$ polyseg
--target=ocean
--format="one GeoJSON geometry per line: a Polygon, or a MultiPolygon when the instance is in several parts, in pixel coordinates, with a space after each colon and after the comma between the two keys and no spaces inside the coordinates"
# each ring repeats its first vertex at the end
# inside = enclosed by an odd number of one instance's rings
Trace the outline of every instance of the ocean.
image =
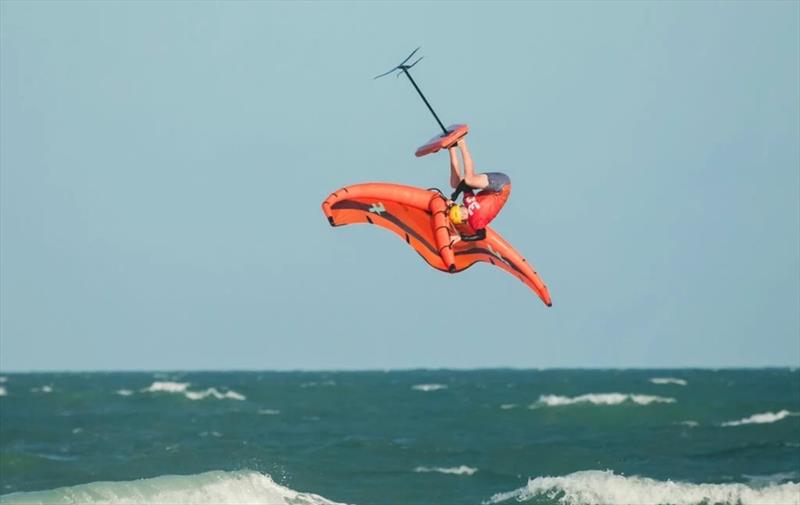
{"type": "Polygon", "coordinates": [[[0,503],[212,504],[515,504],[770,504],[800,504],[800,370],[778,369],[669,370],[424,370],[344,372],[214,372],[0,373],[0,503]]]}

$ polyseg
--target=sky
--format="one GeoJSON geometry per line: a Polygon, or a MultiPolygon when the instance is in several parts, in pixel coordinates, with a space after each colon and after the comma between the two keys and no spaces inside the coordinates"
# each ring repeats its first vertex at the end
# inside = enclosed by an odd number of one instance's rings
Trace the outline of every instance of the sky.
{"type": "Polygon", "coordinates": [[[521,367],[733,367],[800,366],[800,2],[92,2],[0,1],[0,371],[73,370],[253,370],[521,367]],[[511,198],[492,226],[531,262],[551,289],[552,309],[513,276],[483,263],[455,276],[435,271],[393,234],[371,226],[330,227],[319,206],[328,194],[347,184],[380,181],[447,189],[450,168],[445,152],[417,159],[412,153],[439,129],[406,78],[372,78],[399,63],[418,45],[424,58],[411,72],[444,123],[469,123],[468,139],[477,170],[506,172],[514,183],[511,198]]]}

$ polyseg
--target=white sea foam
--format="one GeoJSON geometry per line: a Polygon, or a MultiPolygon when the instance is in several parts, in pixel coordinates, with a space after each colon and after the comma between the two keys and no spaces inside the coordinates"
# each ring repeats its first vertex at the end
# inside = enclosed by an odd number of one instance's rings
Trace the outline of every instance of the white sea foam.
{"type": "Polygon", "coordinates": [[[690,420],[685,420],[687,421],[682,421],[678,424],[683,425],[689,427],[696,427],[700,424],[696,421],[690,420]]]}
{"type": "Polygon", "coordinates": [[[673,403],[677,400],[673,398],[645,395],[613,393],[598,393],[594,394],[587,394],[574,397],[570,397],[554,395],[541,395],[537,403],[531,405],[531,408],[537,408],[543,406],[553,407],[571,405],[582,403],[588,403],[596,405],[620,405],[628,402],[632,402],[641,405],[648,405],[652,403],[673,403]]]}
{"type": "Polygon", "coordinates": [[[478,470],[474,468],[463,465],[456,467],[426,467],[422,466],[416,467],[414,471],[418,473],[438,473],[454,475],[465,475],[470,476],[476,473],[478,470]]]}
{"type": "Polygon", "coordinates": [[[258,414],[263,415],[278,415],[282,412],[281,411],[276,409],[260,409],[259,411],[258,409],[258,414]]]}
{"type": "Polygon", "coordinates": [[[9,395],[8,394],[7,391],[4,386],[0,386],[0,397],[9,395]]]}
{"type": "Polygon", "coordinates": [[[53,392],[53,388],[49,385],[45,385],[45,386],[35,388],[31,388],[30,392],[39,393],[51,393],[53,392]]]}
{"type": "Polygon", "coordinates": [[[764,424],[777,422],[790,416],[795,416],[800,414],[791,412],[787,410],[783,410],[774,413],[770,412],[755,414],[749,417],[735,421],[722,422],[721,426],[728,427],[752,424],[764,424]]]}
{"type": "Polygon", "coordinates": [[[686,380],[677,378],[667,377],[658,377],[652,378],[649,381],[654,384],[661,385],[672,384],[676,385],[685,386],[688,384],[686,380]]]}
{"type": "Polygon", "coordinates": [[[420,384],[412,386],[413,391],[414,390],[426,392],[436,391],[438,390],[447,389],[447,386],[442,384],[420,384]]]}
{"type": "Polygon", "coordinates": [[[166,381],[155,381],[147,388],[140,390],[143,392],[154,392],[177,393],[182,393],[186,391],[190,384],[191,383],[181,383],[166,381]]]}
{"type": "Polygon", "coordinates": [[[156,381],[150,387],[140,390],[143,392],[160,392],[176,394],[182,394],[187,398],[191,400],[201,400],[210,397],[218,399],[223,399],[246,400],[245,396],[234,391],[229,391],[222,393],[215,388],[209,388],[204,391],[188,391],[189,383],[181,383],[156,381]]]}
{"type": "Polygon", "coordinates": [[[124,389],[119,389],[121,390],[117,390],[116,393],[117,394],[121,396],[130,396],[134,393],[132,390],[124,389]]]}
{"type": "Polygon", "coordinates": [[[251,471],[226,472],[215,471],[189,476],[165,476],[128,482],[97,482],[45,491],[16,493],[0,496],[0,503],[27,505],[72,504],[144,505],[153,504],[190,504],[201,505],[210,504],[231,505],[235,504],[306,505],[337,505],[336,503],[318,495],[299,492],[275,483],[270,476],[251,471]]]}
{"type": "Polygon", "coordinates": [[[512,409],[516,407],[516,404],[502,404],[501,406],[500,404],[500,409],[504,410],[508,410],[512,409]]]}
{"type": "Polygon", "coordinates": [[[221,393],[214,388],[210,388],[201,392],[186,391],[185,396],[191,400],[201,400],[210,397],[218,399],[225,399],[244,400],[247,398],[242,395],[233,391],[228,391],[224,393],[221,393]]]}
{"type": "Polygon", "coordinates": [[[544,499],[553,500],[562,505],[697,505],[720,504],[753,505],[800,505],[800,483],[787,483],[765,487],[756,487],[743,484],[697,484],[669,481],[660,481],[644,477],[615,475],[612,471],[591,470],[578,472],[558,477],[539,477],[529,480],[527,486],[510,492],[496,494],[483,504],[492,504],[510,501],[521,502],[544,499]]]}

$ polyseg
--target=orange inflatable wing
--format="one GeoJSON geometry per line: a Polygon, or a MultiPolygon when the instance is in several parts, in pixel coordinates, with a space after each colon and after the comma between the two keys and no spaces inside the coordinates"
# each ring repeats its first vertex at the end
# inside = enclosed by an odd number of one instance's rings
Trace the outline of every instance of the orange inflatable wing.
{"type": "Polygon", "coordinates": [[[403,185],[387,183],[364,183],[345,187],[331,194],[322,204],[322,209],[332,226],[338,226],[357,223],[365,223],[377,225],[387,229],[398,235],[421,255],[429,265],[439,270],[450,271],[455,269],[453,252],[449,245],[449,236],[445,215],[446,203],[438,192],[403,185]]]}
{"type": "Polygon", "coordinates": [[[322,204],[322,209],[332,227],[358,223],[368,223],[388,229],[400,237],[420,254],[427,263],[438,270],[454,273],[462,271],[481,261],[500,267],[518,278],[535,291],[546,305],[552,305],[547,287],[530,264],[498,234],[487,226],[485,239],[473,242],[461,241],[450,247],[450,233],[452,229],[446,217],[446,200],[439,192],[390,183],[366,183],[344,187],[331,194],[322,204]]]}
{"type": "Polygon", "coordinates": [[[470,242],[462,241],[455,244],[454,249],[456,272],[463,271],[477,262],[481,261],[489,263],[505,270],[518,278],[537,293],[540,298],[548,307],[553,306],[548,289],[531,264],[523,257],[495,231],[486,227],[486,239],[470,242]]]}

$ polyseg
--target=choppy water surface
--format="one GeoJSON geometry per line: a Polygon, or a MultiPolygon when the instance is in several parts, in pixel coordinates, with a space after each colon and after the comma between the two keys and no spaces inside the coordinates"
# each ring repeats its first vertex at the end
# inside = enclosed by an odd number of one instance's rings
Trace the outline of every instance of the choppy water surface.
{"type": "Polygon", "coordinates": [[[0,374],[0,503],[273,503],[440,504],[523,503],[602,504],[610,503],[671,504],[800,504],[800,371],[785,369],[636,371],[512,370],[361,372],[300,372],[0,374]]]}

